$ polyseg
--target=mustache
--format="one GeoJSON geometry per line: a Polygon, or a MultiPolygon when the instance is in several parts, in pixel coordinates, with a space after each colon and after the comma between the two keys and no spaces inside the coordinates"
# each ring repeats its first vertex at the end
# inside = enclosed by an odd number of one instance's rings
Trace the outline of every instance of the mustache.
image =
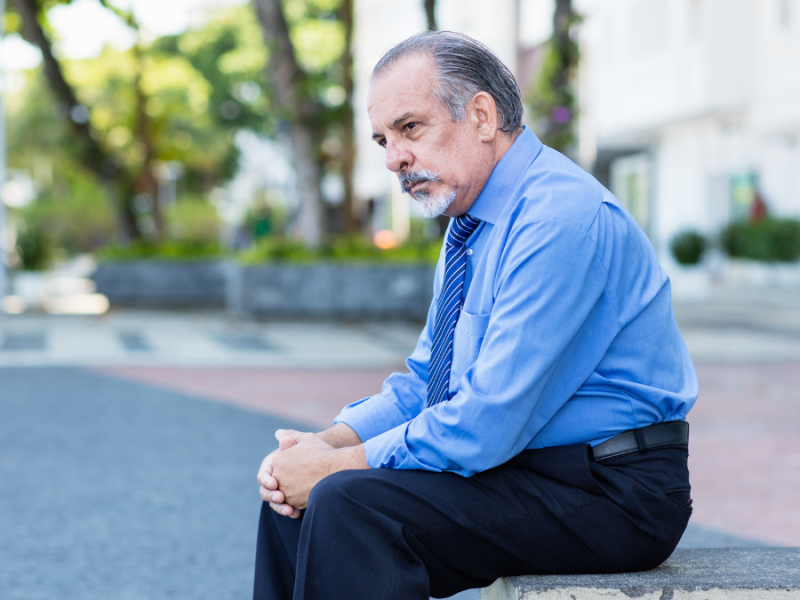
{"type": "Polygon", "coordinates": [[[406,172],[401,172],[398,176],[403,193],[410,193],[410,187],[415,184],[425,182],[436,182],[440,181],[440,174],[427,170],[418,170],[420,171],[406,172]]]}

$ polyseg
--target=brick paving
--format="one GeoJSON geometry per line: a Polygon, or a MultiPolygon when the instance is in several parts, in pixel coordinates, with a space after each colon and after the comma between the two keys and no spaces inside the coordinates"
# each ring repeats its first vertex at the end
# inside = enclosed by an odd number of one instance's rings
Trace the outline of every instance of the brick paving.
{"type": "Polygon", "coordinates": [[[96,368],[98,372],[186,393],[198,397],[225,402],[256,412],[283,417],[307,423],[318,428],[328,427],[344,405],[380,391],[382,382],[393,371],[389,369],[334,370],[330,369],[253,369],[233,368],[213,369],[128,368],[96,368]]]}
{"type": "Polygon", "coordinates": [[[691,432],[690,468],[693,485],[694,507],[693,523],[707,526],[746,538],[762,540],[775,545],[800,546],[800,361],[772,363],[703,363],[696,365],[702,392],[695,408],[690,414],[691,432]]]}
{"type": "MultiPolygon", "coordinates": [[[[800,546],[800,434],[800,362],[760,363],[697,363],[701,394],[695,409],[690,413],[691,433],[690,466],[693,484],[694,510],[692,524],[746,539],[775,545],[800,546]]],[[[300,420],[316,427],[327,427],[343,405],[376,392],[390,369],[356,370],[298,370],[112,368],[100,372],[210,399],[230,403],[258,412],[300,420]]]]}

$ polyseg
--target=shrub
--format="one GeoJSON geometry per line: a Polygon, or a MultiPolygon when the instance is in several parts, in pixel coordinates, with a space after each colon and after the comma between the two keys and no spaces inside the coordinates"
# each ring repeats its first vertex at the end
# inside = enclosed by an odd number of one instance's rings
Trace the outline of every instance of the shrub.
{"type": "Polygon", "coordinates": [[[27,230],[46,237],[53,250],[60,250],[62,254],[71,255],[92,251],[106,244],[114,238],[116,227],[116,215],[101,186],[84,173],[64,168],[60,175],[61,181],[59,185],[46,189],[32,202],[28,205],[12,211],[24,224],[27,230]]]}
{"type": "Polygon", "coordinates": [[[28,225],[17,232],[16,248],[20,261],[20,265],[23,270],[44,270],[50,266],[55,253],[55,248],[52,239],[44,228],[32,225],[28,225]]]}
{"type": "Polygon", "coordinates": [[[97,253],[98,260],[102,262],[119,262],[150,259],[159,260],[174,260],[179,261],[216,259],[221,257],[223,253],[218,243],[168,241],[158,244],[153,244],[140,242],[122,246],[107,246],[97,253]]]}
{"type": "Polygon", "coordinates": [[[764,261],[778,261],[787,262],[797,260],[800,256],[800,221],[792,219],[784,219],[766,218],[756,223],[742,222],[731,223],[722,231],[721,238],[722,245],[729,256],[754,259],[764,261]]]}
{"type": "Polygon", "coordinates": [[[246,264],[257,264],[267,262],[290,262],[299,263],[317,261],[376,263],[435,263],[438,258],[442,240],[424,240],[408,243],[392,248],[383,250],[376,247],[367,238],[360,236],[352,236],[335,238],[316,251],[309,250],[297,241],[278,236],[270,236],[260,239],[253,247],[239,254],[239,259],[246,264]]]}
{"type": "Polygon", "coordinates": [[[183,243],[205,245],[218,243],[222,226],[222,222],[214,205],[201,198],[187,196],[181,198],[165,210],[164,216],[167,224],[168,239],[183,243]]]}
{"type": "Polygon", "coordinates": [[[701,234],[692,230],[685,230],[675,235],[670,242],[670,248],[673,255],[677,262],[684,265],[693,265],[698,263],[707,247],[707,239],[701,234]]]}

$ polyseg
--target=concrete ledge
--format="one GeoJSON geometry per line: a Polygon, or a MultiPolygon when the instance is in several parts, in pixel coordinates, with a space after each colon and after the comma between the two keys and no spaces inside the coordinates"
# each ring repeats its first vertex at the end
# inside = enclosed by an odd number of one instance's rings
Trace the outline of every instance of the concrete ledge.
{"type": "Polygon", "coordinates": [[[665,563],[653,570],[634,573],[603,575],[524,576],[501,579],[481,591],[481,600],[600,600],[634,598],[644,600],[713,600],[722,599],[745,600],[800,600],[800,548],[716,548],[712,549],[678,549],[665,563]]]}

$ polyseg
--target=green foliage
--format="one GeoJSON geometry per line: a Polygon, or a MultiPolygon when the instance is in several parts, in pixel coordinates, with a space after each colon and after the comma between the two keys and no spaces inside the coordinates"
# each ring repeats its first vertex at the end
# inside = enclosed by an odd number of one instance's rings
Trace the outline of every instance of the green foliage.
{"type": "Polygon", "coordinates": [[[17,234],[16,248],[20,261],[20,267],[24,270],[32,270],[36,271],[43,270],[50,266],[55,254],[52,241],[45,231],[39,227],[31,225],[19,230],[17,234]]]}
{"type": "Polygon", "coordinates": [[[699,263],[702,256],[707,246],[707,239],[701,234],[692,230],[685,230],[675,235],[670,242],[670,249],[677,262],[684,265],[693,265],[699,263]]]}
{"type": "Polygon", "coordinates": [[[107,201],[103,190],[91,176],[82,170],[73,170],[70,164],[62,165],[50,185],[43,185],[39,197],[31,204],[13,211],[15,218],[21,225],[18,229],[18,237],[33,232],[43,240],[47,240],[46,246],[54,251],[62,251],[68,254],[90,252],[112,240],[116,229],[115,214],[107,201]]]}
{"type": "Polygon", "coordinates": [[[174,260],[178,261],[219,259],[224,257],[224,253],[218,243],[185,242],[173,241],[168,241],[158,244],[153,244],[138,242],[122,246],[107,246],[97,253],[97,259],[102,262],[121,262],[154,259],[152,260],[174,260]]]}
{"type": "MultiPolygon", "coordinates": [[[[113,174],[114,188],[102,188],[96,175],[87,175],[79,160],[84,154],[63,106],[54,99],[41,66],[23,75],[26,84],[7,99],[9,167],[33,171],[43,160],[52,166],[53,184],[41,187],[41,196],[24,217],[56,246],[70,253],[90,250],[115,238],[112,230],[122,222],[108,200],[115,196],[124,207],[136,193],[153,191],[150,168],[162,161],[179,161],[185,170],[179,189],[189,195],[204,196],[234,175],[239,158],[233,137],[242,127],[272,136],[286,126],[270,100],[271,86],[264,73],[268,54],[252,4],[219,9],[202,27],[174,36],[166,36],[122,52],[108,45],[97,58],[77,61],[60,60],[64,75],[88,110],[91,134],[113,158],[123,169],[120,178],[113,174]],[[137,79],[144,97],[137,96],[137,79]]],[[[343,73],[339,62],[344,46],[344,30],[336,15],[342,0],[285,0],[285,8],[297,57],[307,76],[304,80],[305,98],[322,109],[313,116],[326,147],[317,153],[326,170],[337,171],[341,144],[329,143],[340,138],[344,111],[343,73]]],[[[178,245],[132,247],[131,253],[207,253],[217,243],[220,223],[208,204],[185,206],[180,201],[164,215],[166,239],[174,239],[178,245]]],[[[53,35],[46,22],[47,9],[58,4],[71,4],[70,0],[42,0],[44,30],[53,35]]],[[[21,22],[12,5],[5,16],[9,30],[18,30],[21,22]]]]}
{"type": "Polygon", "coordinates": [[[10,168],[32,169],[37,160],[47,159],[57,163],[62,157],[73,164],[72,170],[76,169],[74,161],[69,156],[74,147],[70,139],[65,121],[60,116],[58,107],[48,90],[46,82],[39,69],[15,75],[24,79],[24,84],[20,90],[6,96],[7,126],[7,155],[10,168]]]}
{"type": "Polygon", "coordinates": [[[732,223],[725,228],[721,235],[721,242],[728,255],[732,257],[739,257],[771,262],[775,261],[786,262],[797,260],[800,256],[800,221],[793,219],[777,219],[768,217],[754,223],[748,222],[740,222],[732,223]]]}
{"type": "Polygon", "coordinates": [[[305,263],[317,261],[370,263],[424,263],[435,264],[441,250],[441,240],[412,242],[385,250],[379,249],[366,238],[362,236],[345,236],[334,239],[316,251],[312,251],[296,241],[276,236],[269,236],[256,243],[252,248],[241,253],[238,258],[245,264],[252,265],[271,262],[305,263]]]}
{"type": "Polygon", "coordinates": [[[571,11],[563,20],[555,24],[555,32],[545,50],[545,55],[538,76],[530,90],[525,94],[525,100],[531,107],[536,123],[534,127],[537,134],[545,144],[560,151],[565,151],[575,144],[576,128],[578,108],[572,84],[576,74],[580,56],[579,44],[571,34],[571,28],[582,21],[582,17],[571,11]]]}
{"type": "Polygon", "coordinates": [[[222,227],[222,223],[215,206],[202,198],[189,196],[179,199],[165,211],[165,215],[169,237],[173,241],[184,244],[214,245],[218,243],[222,227]]]}

